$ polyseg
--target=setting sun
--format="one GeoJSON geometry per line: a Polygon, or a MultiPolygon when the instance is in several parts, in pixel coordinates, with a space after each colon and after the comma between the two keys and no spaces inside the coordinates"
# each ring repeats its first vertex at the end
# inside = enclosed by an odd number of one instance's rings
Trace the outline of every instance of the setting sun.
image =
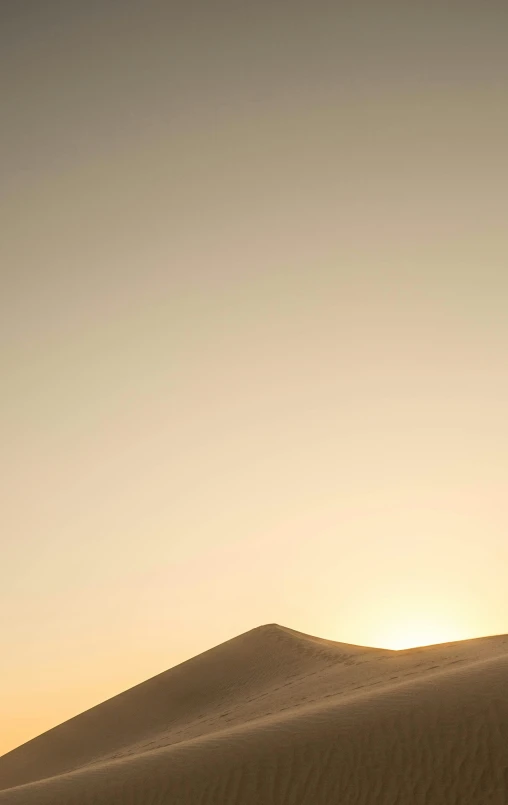
{"type": "Polygon", "coordinates": [[[380,632],[376,644],[382,647],[397,650],[437,644],[462,640],[466,638],[465,632],[455,625],[445,622],[440,622],[431,618],[408,616],[401,620],[387,623],[385,628],[380,632]]]}
{"type": "Polygon", "coordinates": [[[1,97],[0,178],[1,551],[0,805],[140,805],[149,801],[190,805],[388,805],[411,802],[432,805],[508,805],[508,505],[508,276],[507,199],[508,2],[429,2],[159,2],[0,0],[1,97]]]}

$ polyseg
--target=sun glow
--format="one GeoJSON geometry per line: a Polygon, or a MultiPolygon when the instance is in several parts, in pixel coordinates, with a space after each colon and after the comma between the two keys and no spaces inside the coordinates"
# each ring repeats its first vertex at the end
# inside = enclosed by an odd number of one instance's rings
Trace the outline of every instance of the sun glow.
{"type": "Polygon", "coordinates": [[[423,617],[409,617],[390,623],[380,633],[376,644],[382,647],[397,650],[456,641],[466,639],[467,635],[454,624],[423,617]]]}

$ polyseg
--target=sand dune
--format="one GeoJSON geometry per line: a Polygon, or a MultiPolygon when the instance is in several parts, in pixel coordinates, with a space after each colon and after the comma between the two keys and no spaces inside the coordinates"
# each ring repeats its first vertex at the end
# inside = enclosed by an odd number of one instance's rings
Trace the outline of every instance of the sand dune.
{"type": "Polygon", "coordinates": [[[0,805],[109,805],[114,802],[135,805],[351,805],[508,805],[508,637],[499,636],[397,652],[353,646],[319,639],[273,624],[252,630],[198,656],[82,714],[0,758],[0,805]]]}

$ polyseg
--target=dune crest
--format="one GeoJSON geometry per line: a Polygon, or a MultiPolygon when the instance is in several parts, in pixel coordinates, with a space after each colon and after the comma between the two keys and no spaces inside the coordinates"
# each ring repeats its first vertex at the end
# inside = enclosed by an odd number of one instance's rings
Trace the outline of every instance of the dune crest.
{"type": "Polygon", "coordinates": [[[303,805],[423,803],[505,805],[508,800],[508,636],[498,636],[396,652],[328,641],[270,623],[233,638],[81,714],[0,758],[0,805],[79,805],[115,803],[180,803],[184,805],[303,805]]]}

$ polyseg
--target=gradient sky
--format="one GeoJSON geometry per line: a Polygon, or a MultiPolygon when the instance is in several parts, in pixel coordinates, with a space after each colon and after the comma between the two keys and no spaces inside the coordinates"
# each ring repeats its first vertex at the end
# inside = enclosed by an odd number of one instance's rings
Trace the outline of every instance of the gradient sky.
{"type": "Polygon", "coordinates": [[[3,0],[0,12],[0,195],[2,478],[0,581],[0,753],[116,693],[249,628],[271,621],[339,641],[392,647],[508,632],[508,416],[508,51],[506,2],[211,2],[3,0]]]}

